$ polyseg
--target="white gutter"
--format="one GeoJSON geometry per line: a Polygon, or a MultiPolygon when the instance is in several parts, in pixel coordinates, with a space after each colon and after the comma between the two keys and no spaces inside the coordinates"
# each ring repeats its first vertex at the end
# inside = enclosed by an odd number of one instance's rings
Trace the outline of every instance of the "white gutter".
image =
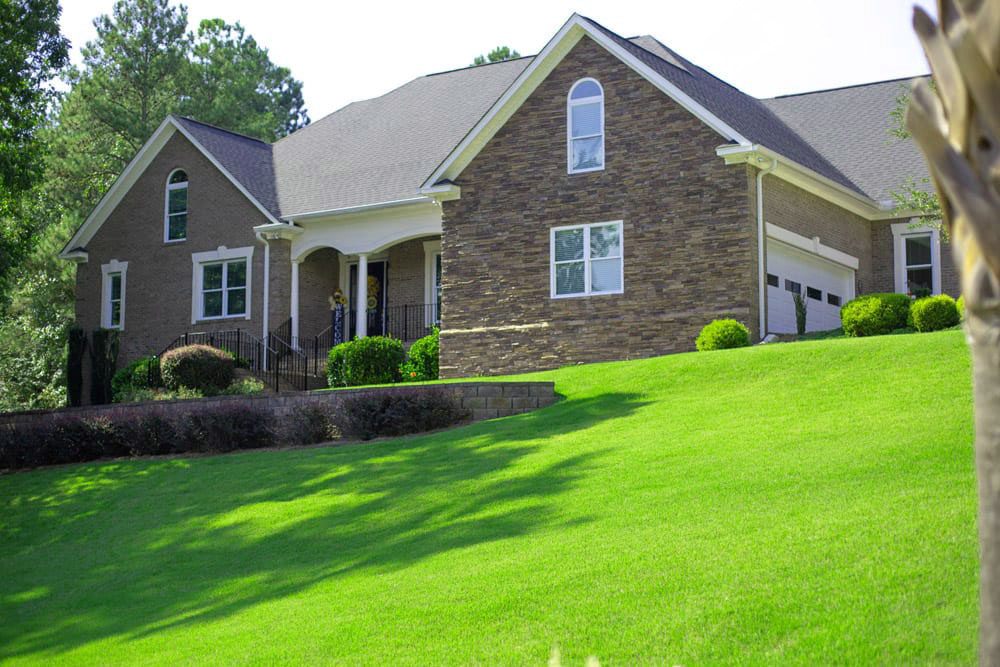
{"type": "MultiPolygon", "coordinates": [[[[778,165],[777,157],[770,157],[771,163],[767,168],[758,170],[756,177],[756,193],[758,240],[758,297],[759,319],[758,338],[763,339],[766,334],[766,281],[765,248],[766,240],[763,210],[763,192],[762,183],[763,177],[776,169],[778,165]]],[[[763,162],[763,158],[758,157],[758,162],[763,162]]]]}
{"type": "Polygon", "coordinates": [[[431,203],[435,200],[426,196],[419,196],[410,198],[346,207],[311,212],[284,216],[289,220],[296,221],[320,217],[334,216],[365,212],[382,209],[403,206],[420,203],[431,203]]]}

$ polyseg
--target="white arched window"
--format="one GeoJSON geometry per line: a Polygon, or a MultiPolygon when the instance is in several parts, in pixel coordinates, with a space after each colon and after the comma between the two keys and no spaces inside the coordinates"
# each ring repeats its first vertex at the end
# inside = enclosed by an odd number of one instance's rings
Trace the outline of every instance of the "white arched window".
{"type": "Polygon", "coordinates": [[[188,179],[185,171],[181,169],[176,169],[169,174],[166,193],[164,237],[165,242],[181,241],[186,239],[186,227],[188,207],[188,179]]]}
{"type": "Polygon", "coordinates": [[[604,134],[604,102],[603,89],[595,79],[585,78],[576,82],[570,90],[567,103],[567,131],[568,173],[576,173],[603,170],[605,161],[604,134]]]}

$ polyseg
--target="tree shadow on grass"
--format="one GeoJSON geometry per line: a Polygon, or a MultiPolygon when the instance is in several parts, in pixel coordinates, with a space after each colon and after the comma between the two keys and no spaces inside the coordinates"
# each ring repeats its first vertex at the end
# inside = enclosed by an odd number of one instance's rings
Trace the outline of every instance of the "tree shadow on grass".
{"type": "Polygon", "coordinates": [[[546,438],[578,432],[604,420],[622,417],[645,405],[633,395],[612,393],[562,402],[544,410],[431,435],[364,446],[250,453],[194,459],[151,460],[92,464],[0,477],[0,618],[0,658],[58,653],[110,636],[145,637],[172,627],[223,618],[250,606],[295,595],[313,584],[361,569],[382,572],[403,568],[441,553],[588,520],[554,511],[553,498],[581,481],[605,450],[595,449],[566,456],[544,446],[546,438]]]}

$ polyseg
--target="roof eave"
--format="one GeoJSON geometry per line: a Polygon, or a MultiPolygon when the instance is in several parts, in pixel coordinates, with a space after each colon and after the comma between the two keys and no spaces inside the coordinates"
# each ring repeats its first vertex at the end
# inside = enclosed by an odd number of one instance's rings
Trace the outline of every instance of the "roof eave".
{"type": "Polygon", "coordinates": [[[368,212],[377,210],[430,203],[434,203],[434,199],[429,196],[420,195],[420,196],[388,201],[322,210],[284,216],[288,220],[294,222],[300,222],[318,218],[324,218],[368,212]]]}
{"type": "Polygon", "coordinates": [[[898,211],[892,205],[876,201],[784,156],[760,144],[752,144],[747,146],[725,145],[717,147],[716,154],[724,159],[726,164],[748,164],[755,166],[777,160],[779,166],[769,173],[868,220],[880,220],[901,217],[907,213],[898,211]]]}
{"type": "Polygon", "coordinates": [[[641,61],[582,16],[574,13],[569,19],[473,128],[424,182],[420,189],[432,187],[443,179],[454,180],[546,77],[584,36],[591,38],[727,140],[740,145],[750,145],[750,141],[732,127],[641,61]]]}

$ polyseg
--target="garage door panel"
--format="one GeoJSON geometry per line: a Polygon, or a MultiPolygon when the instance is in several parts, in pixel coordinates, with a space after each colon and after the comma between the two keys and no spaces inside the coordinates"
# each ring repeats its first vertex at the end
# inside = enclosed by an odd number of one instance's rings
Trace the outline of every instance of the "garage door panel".
{"type": "Polygon", "coordinates": [[[774,333],[796,333],[796,323],[793,295],[797,290],[804,298],[807,306],[806,331],[815,331],[832,329],[840,326],[840,306],[853,296],[854,270],[772,239],[767,240],[767,271],[769,278],[767,291],[768,305],[768,331],[774,333]],[[772,285],[776,276],[778,285],[772,285]]]}

